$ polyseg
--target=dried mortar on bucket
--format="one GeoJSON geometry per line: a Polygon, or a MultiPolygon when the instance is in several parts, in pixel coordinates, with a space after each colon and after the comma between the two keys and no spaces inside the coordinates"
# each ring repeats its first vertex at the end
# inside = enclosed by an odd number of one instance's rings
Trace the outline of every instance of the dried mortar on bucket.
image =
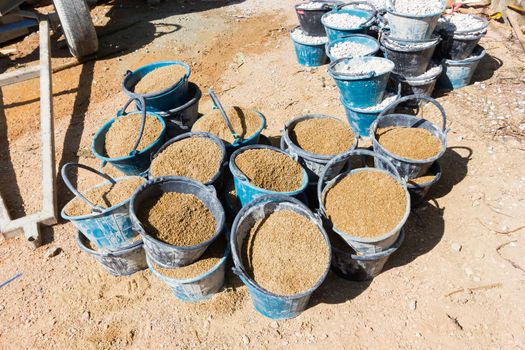
{"type": "Polygon", "coordinates": [[[409,49],[417,49],[424,50],[429,48],[436,44],[436,40],[438,40],[438,36],[434,35],[429,40],[420,42],[397,41],[394,39],[389,39],[386,35],[386,39],[382,43],[389,49],[396,51],[403,51],[409,49]]]}
{"type": "Polygon", "coordinates": [[[464,31],[468,32],[469,31],[481,30],[485,24],[481,19],[473,15],[467,14],[454,13],[453,15],[446,16],[442,16],[438,21],[436,29],[438,31],[454,32],[457,31],[463,32],[464,31]]]}
{"type": "Polygon", "coordinates": [[[432,62],[429,68],[426,72],[421,75],[414,77],[409,78],[411,82],[412,81],[421,81],[429,79],[435,77],[442,68],[440,63],[432,62]]]}
{"type": "Polygon", "coordinates": [[[406,211],[407,199],[403,186],[391,176],[382,172],[365,170],[348,174],[341,179],[327,191],[324,200],[327,215],[336,229],[355,237],[370,238],[381,236],[393,230],[402,220],[406,211]]]}
{"type": "Polygon", "coordinates": [[[349,57],[358,57],[365,56],[373,52],[373,49],[369,46],[361,43],[348,41],[345,41],[334,44],[330,49],[330,55],[337,59],[349,57]]]}
{"type": "MultiPolygon", "coordinates": [[[[135,190],[146,180],[140,177],[130,177],[130,178],[114,183],[116,184],[110,183],[103,186],[91,189],[83,194],[86,198],[94,204],[104,208],[109,208],[119,204],[130,199],[135,190]]],[[[68,203],[64,209],[66,215],[74,217],[88,215],[93,213],[93,208],[78,197],[76,197],[68,203]]]]}
{"type": "Polygon", "coordinates": [[[395,12],[399,13],[419,16],[435,14],[439,13],[444,10],[442,2],[439,0],[394,0],[394,8],[395,12]]]}
{"type": "MultiPolygon", "coordinates": [[[[253,110],[246,108],[236,106],[225,108],[225,111],[235,132],[244,140],[249,138],[255,134],[260,129],[262,124],[262,120],[259,114],[253,110]]],[[[208,132],[217,136],[227,145],[233,144],[235,140],[231,132],[218,109],[216,109],[205,115],[196,121],[192,128],[192,132],[208,132]]]]}
{"type": "Polygon", "coordinates": [[[300,43],[308,44],[313,45],[319,45],[324,44],[328,42],[328,38],[325,36],[315,36],[309,35],[301,29],[299,28],[295,28],[291,33],[292,38],[296,41],[300,43]]]}
{"type": "Polygon", "coordinates": [[[135,93],[142,94],[150,94],[164,90],[178,83],[187,74],[187,70],[182,66],[175,64],[172,65],[164,66],[155,69],[148,73],[138,81],[133,90],[135,93]]]}
{"type": "Polygon", "coordinates": [[[377,75],[383,74],[389,71],[392,68],[382,60],[378,59],[368,60],[358,57],[357,58],[353,58],[345,62],[340,62],[334,66],[334,71],[341,74],[359,76],[367,76],[373,73],[377,75]]]}
{"type": "MultiPolygon", "coordinates": [[[[132,150],[139,133],[142,120],[142,114],[131,114],[117,118],[111,125],[105,136],[105,147],[106,153],[109,158],[117,158],[127,156],[132,150]]],[[[147,115],[143,135],[137,148],[137,151],[141,151],[151,145],[162,133],[162,125],[153,115],[147,115]]]]}
{"type": "Polygon", "coordinates": [[[414,128],[395,126],[376,129],[376,138],[380,145],[393,154],[405,158],[415,160],[425,160],[437,156],[441,149],[441,141],[428,130],[421,128],[414,128]]]}
{"type": "Polygon", "coordinates": [[[385,93],[383,100],[380,103],[373,106],[368,107],[364,108],[358,108],[357,110],[361,112],[371,112],[382,111],[392,103],[397,100],[398,96],[397,94],[393,93],[385,93]]]}
{"type": "Polygon", "coordinates": [[[162,275],[174,279],[191,279],[206,273],[215,267],[221,260],[224,256],[227,245],[226,239],[222,235],[216,239],[206,250],[202,256],[195,262],[187,266],[176,268],[164,268],[152,262],[154,269],[162,275]]]}
{"type": "Polygon", "coordinates": [[[173,143],[161,152],[152,162],[150,168],[150,172],[153,177],[166,176],[181,176],[190,178],[205,183],[209,183],[219,171],[221,166],[222,155],[221,150],[218,145],[209,138],[201,137],[189,137],[173,143]]]}
{"type": "Polygon", "coordinates": [[[277,151],[269,149],[249,149],[239,154],[235,159],[235,164],[240,171],[246,176],[251,184],[263,189],[276,192],[292,192],[300,189],[303,181],[302,167],[289,156],[277,151]]]}
{"type": "Polygon", "coordinates": [[[367,21],[367,19],[352,15],[348,13],[334,13],[327,15],[324,19],[325,24],[329,27],[344,30],[346,30],[358,28],[367,21]]]}
{"type": "Polygon", "coordinates": [[[282,210],[274,212],[264,219],[257,221],[244,240],[242,254],[243,263],[248,273],[255,281],[259,285],[266,290],[278,295],[294,295],[311,289],[319,280],[323,276],[330,259],[328,248],[319,228],[310,220],[303,216],[290,210],[282,210]]]}
{"type": "Polygon", "coordinates": [[[139,220],[144,226],[146,232],[151,236],[161,241],[172,245],[181,247],[194,246],[209,240],[214,234],[216,229],[216,221],[212,213],[200,199],[194,195],[174,192],[167,192],[156,198],[152,198],[146,201],[140,208],[137,216],[139,220]]]}
{"type": "Polygon", "coordinates": [[[290,137],[293,143],[302,149],[313,154],[324,155],[336,155],[344,152],[352,148],[354,141],[354,134],[351,128],[341,121],[330,118],[314,118],[300,121],[294,125],[290,133],[290,137]]]}

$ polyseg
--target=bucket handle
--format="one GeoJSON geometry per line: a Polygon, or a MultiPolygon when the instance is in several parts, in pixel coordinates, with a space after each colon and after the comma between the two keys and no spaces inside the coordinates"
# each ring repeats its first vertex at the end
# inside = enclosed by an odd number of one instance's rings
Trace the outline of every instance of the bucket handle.
{"type": "Polygon", "coordinates": [[[137,149],[143,136],[147,115],[145,100],[142,96],[134,96],[136,97],[131,97],[119,111],[122,117],[128,114],[126,110],[133,101],[139,102],[140,106],[142,106],[142,117],[141,124],[137,138],[133,147],[129,154],[131,156],[137,154],[137,149]]]}
{"type": "Polygon", "coordinates": [[[75,163],[66,163],[61,170],[61,175],[64,182],[66,186],[70,191],[87,204],[92,207],[95,212],[103,212],[106,208],[96,205],[89,200],[76,189],[71,183],[68,176],[68,170],[72,167],[82,168],[102,177],[107,180],[114,184],[117,182],[110,176],[93,168],[83,164],[75,163]]]}
{"type": "Polygon", "coordinates": [[[218,97],[212,88],[211,87],[208,91],[208,92],[214,104],[219,110],[225,122],[228,127],[230,132],[234,138],[234,145],[237,145],[241,139],[241,137],[235,131],[218,97]]]}
{"type": "Polygon", "coordinates": [[[378,116],[379,118],[385,115],[396,107],[401,103],[411,100],[425,100],[435,105],[440,112],[442,117],[442,131],[446,133],[446,113],[442,105],[438,101],[431,97],[424,95],[410,95],[401,98],[395,101],[385,108],[378,116]]]}
{"type": "Polygon", "coordinates": [[[319,207],[322,212],[322,193],[324,188],[324,184],[326,180],[326,176],[330,169],[336,164],[344,160],[348,161],[354,155],[363,157],[364,156],[376,157],[382,159],[391,171],[391,172],[400,182],[405,183],[405,181],[400,175],[398,171],[392,163],[384,156],[376,152],[364,149],[355,149],[357,150],[352,150],[335,157],[331,159],[323,169],[318,181],[317,188],[317,194],[319,203],[319,207]]]}

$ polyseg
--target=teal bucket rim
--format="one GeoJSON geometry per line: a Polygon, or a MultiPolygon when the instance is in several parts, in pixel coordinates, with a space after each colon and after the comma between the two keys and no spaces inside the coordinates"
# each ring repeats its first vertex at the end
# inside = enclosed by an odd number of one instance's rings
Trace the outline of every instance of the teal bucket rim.
{"type": "MultiPolygon", "coordinates": [[[[104,209],[104,211],[97,213],[88,214],[79,216],[70,216],[65,213],[65,208],[73,201],[78,198],[76,197],[69,201],[64,206],[61,211],[61,215],[63,219],[70,221],[79,221],[87,219],[92,219],[103,216],[107,214],[111,211],[115,210],[129,203],[133,195],[133,193],[128,199],[117,204],[109,208],[104,209]]],[[[132,178],[141,178],[143,181],[143,185],[147,181],[144,177],[137,175],[129,175],[127,176],[123,176],[118,178],[114,178],[115,182],[120,182],[132,178]]],[[[94,189],[113,183],[108,180],[91,187],[90,189],[94,189]]]]}
{"type": "Polygon", "coordinates": [[[370,27],[375,19],[375,16],[373,12],[365,10],[353,8],[354,9],[335,9],[322,15],[321,20],[322,25],[332,30],[337,31],[344,31],[342,32],[348,31],[366,29],[370,27]],[[347,13],[355,16],[362,17],[354,14],[357,13],[365,13],[368,15],[361,18],[366,18],[366,20],[358,26],[353,28],[339,28],[328,25],[325,22],[325,18],[332,14],[339,13],[347,13]]]}
{"type": "Polygon", "coordinates": [[[413,14],[409,14],[398,12],[395,11],[392,6],[392,2],[396,0],[387,0],[385,6],[385,8],[388,14],[391,14],[396,15],[401,17],[412,18],[418,18],[416,19],[427,18],[437,16],[442,14],[446,9],[446,2],[443,0],[441,0],[442,7],[441,11],[431,14],[417,15],[413,14]]]}
{"type": "Polygon", "coordinates": [[[274,298],[281,298],[289,300],[303,298],[309,296],[319,288],[326,278],[329,272],[332,258],[332,249],[330,240],[320,218],[303,203],[293,197],[277,194],[268,194],[254,199],[242,208],[236,216],[232,224],[231,229],[229,243],[230,241],[230,249],[234,265],[232,269],[235,274],[244,279],[249,286],[261,293],[267,294],[274,298]],[[241,258],[238,256],[236,248],[237,244],[236,239],[236,235],[240,222],[250,214],[249,210],[256,210],[257,206],[265,205],[270,202],[287,203],[291,206],[299,207],[302,212],[297,214],[304,216],[312,221],[317,227],[327,246],[329,257],[325,271],[320,277],[318,281],[308,290],[292,295],[279,295],[267,290],[261,286],[249,275],[245,269],[241,258]]]}
{"type": "Polygon", "coordinates": [[[365,34],[349,34],[349,35],[342,37],[332,41],[325,44],[325,50],[327,55],[331,62],[332,62],[338,59],[334,57],[329,53],[331,49],[336,43],[347,42],[356,42],[348,39],[361,38],[366,39],[373,43],[374,43],[374,49],[369,53],[363,56],[358,56],[340,57],[343,58],[348,58],[373,56],[380,50],[380,45],[378,40],[369,35],[365,34]]]}
{"type": "MultiPolygon", "coordinates": [[[[162,126],[162,130],[159,136],[149,145],[145,148],[132,155],[122,156],[124,157],[111,158],[99,154],[96,150],[95,144],[99,137],[103,135],[105,136],[109,130],[112,124],[119,118],[125,118],[129,116],[136,115],[141,115],[144,113],[140,111],[134,111],[124,115],[115,117],[110,120],[103,125],[97,132],[93,138],[92,145],[92,153],[100,160],[107,162],[115,162],[127,160],[131,159],[131,158],[148,152],[162,140],[165,135],[167,127],[165,120],[160,116],[153,112],[147,112],[147,116],[151,116],[156,118],[160,122],[162,126]]],[[[105,144],[104,147],[105,150],[105,144]]]]}
{"type": "Polygon", "coordinates": [[[371,56],[362,56],[364,57],[346,58],[341,58],[334,61],[329,64],[328,71],[329,74],[333,79],[337,80],[356,81],[374,79],[380,77],[384,75],[391,74],[395,68],[395,63],[387,58],[371,56]],[[380,60],[390,65],[390,69],[387,71],[376,75],[373,71],[367,75],[351,75],[335,72],[334,68],[337,64],[341,63],[346,60],[351,60],[354,59],[362,59],[366,61],[371,60],[380,60]]]}
{"type": "Polygon", "coordinates": [[[276,195],[295,196],[303,193],[308,186],[309,182],[308,174],[302,165],[292,156],[288,153],[278,148],[273,146],[261,145],[248,145],[240,148],[233,152],[230,158],[229,165],[230,170],[232,173],[233,177],[243,182],[244,185],[252,189],[258,190],[260,192],[265,192],[269,195],[272,194],[276,195]],[[259,187],[252,184],[236,165],[235,163],[235,159],[240,153],[252,149],[270,149],[276,151],[285,155],[289,157],[301,167],[302,179],[302,184],[300,188],[294,191],[288,192],[278,192],[265,189],[259,187]]]}
{"type": "MultiPolygon", "coordinates": [[[[344,108],[347,109],[351,110],[353,112],[363,114],[369,114],[371,115],[380,113],[387,109],[390,106],[386,106],[386,107],[382,109],[372,110],[364,110],[367,108],[357,108],[349,106],[347,101],[342,97],[344,96],[340,96],[340,101],[343,105],[344,108]]],[[[396,95],[396,99],[391,103],[397,102],[401,97],[401,93],[399,91],[396,95]]]]}
{"type": "Polygon", "coordinates": [[[325,36],[326,40],[327,41],[320,44],[305,43],[294,38],[292,34],[294,30],[295,30],[301,27],[299,26],[297,26],[290,30],[289,29],[290,35],[290,36],[293,42],[296,43],[306,46],[319,47],[321,47],[327,44],[328,43],[328,39],[327,36],[325,36]]]}

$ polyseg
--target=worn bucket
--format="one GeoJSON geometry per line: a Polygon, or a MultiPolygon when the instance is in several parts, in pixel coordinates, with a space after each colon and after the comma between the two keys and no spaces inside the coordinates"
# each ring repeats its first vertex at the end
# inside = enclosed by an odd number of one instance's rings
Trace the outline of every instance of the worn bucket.
{"type": "Polygon", "coordinates": [[[325,50],[325,43],[315,44],[308,43],[299,41],[291,35],[292,42],[293,41],[298,63],[301,65],[309,67],[314,67],[321,66],[327,63],[328,59],[325,50]]]}
{"type": "Polygon", "coordinates": [[[315,36],[326,36],[326,32],[324,27],[321,21],[321,17],[326,13],[332,10],[333,7],[343,3],[342,2],[336,1],[309,1],[295,5],[295,9],[301,27],[308,35],[315,36]],[[301,8],[302,5],[307,4],[313,2],[323,4],[322,8],[314,9],[301,8]]]}
{"type": "MultiPolygon", "coordinates": [[[[219,138],[214,135],[210,133],[198,132],[187,132],[171,139],[166,142],[152,157],[151,161],[158,157],[163,151],[171,145],[179,141],[189,138],[197,137],[204,138],[208,139],[215,143],[219,148],[221,153],[221,165],[219,169],[209,182],[208,182],[203,185],[211,185],[215,187],[218,192],[222,188],[223,180],[223,173],[225,169],[226,165],[227,159],[226,149],[224,143],[219,138]]],[[[151,174],[151,170],[148,171],[149,178],[153,178],[153,175],[151,174]]]]}
{"type": "Polygon", "coordinates": [[[474,50],[482,37],[486,35],[489,24],[488,20],[479,16],[469,15],[479,20],[481,24],[480,27],[469,30],[459,31],[461,30],[448,31],[445,29],[438,30],[443,40],[437,48],[437,53],[439,57],[454,60],[461,60],[466,59],[471,56],[474,50]]]}
{"type": "Polygon", "coordinates": [[[102,266],[107,272],[114,276],[127,276],[147,268],[146,259],[142,241],[138,240],[130,245],[121,248],[117,250],[111,251],[102,250],[100,251],[92,249],[89,245],[89,240],[78,230],[76,240],[77,244],[81,250],[93,256],[102,266]]]}
{"type": "MultiPolygon", "coordinates": [[[[178,61],[162,61],[149,64],[141,67],[134,71],[127,71],[122,82],[123,91],[131,98],[143,97],[146,103],[146,110],[150,112],[163,112],[171,110],[188,102],[188,79],[191,73],[190,67],[186,63],[178,61]],[[135,85],[145,76],[156,69],[171,65],[177,65],[182,67],[186,70],[186,74],[178,80],[173,80],[173,85],[160,91],[156,91],[146,94],[139,94],[134,92],[135,85]]],[[[136,100],[137,109],[142,110],[143,105],[140,101],[136,100]]]]}
{"type": "Polygon", "coordinates": [[[296,198],[305,201],[306,199],[305,191],[308,185],[309,181],[308,175],[305,169],[301,165],[302,173],[302,186],[298,190],[290,192],[276,192],[263,189],[251,184],[249,179],[240,171],[235,162],[236,157],[245,151],[253,149],[269,149],[286,155],[297,161],[294,157],[284,151],[272,146],[262,145],[248,145],[237,150],[230,156],[229,169],[233,176],[236,192],[239,199],[243,207],[256,198],[262,196],[272,194],[279,194],[296,198]]]}
{"type": "Polygon", "coordinates": [[[156,270],[151,258],[147,257],[147,264],[151,272],[168,286],[179,300],[190,302],[198,302],[206,300],[210,298],[221,290],[225,281],[226,265],[230,252],[229,244],[227,244],[223,255],[219,262],[208,271],[195,277],[186,279],[176,279],[162,274],[156,270]]]}
{"type": "MultiPolygon", "coordinates": [[[[331,42],[326,44],[326,53],[330,61],[333,62],[340,58],[352,58],[352,56],[342,57],[335,57],[331,55],[330,50],[337,44],[345,42],[351,42],[359,44],[365,45],[369,48],[369,52],[361,56],[375,56],[378,51],[380,47],[378,41],[372,37],[368,35],[360,34],[354,34],[350,35],[335,40],[331,42]]],[[[353,57],[358,57],[357,55],[353,57]]]]}
{"type": "Polygon", "coordinates": [[[480,62],[485,55],[485,51],[482,47],[478,45],[471,56],[469,58],[462,60],[451,60],[447,59],[443,60],[444,71],[438,81],[438,86],[443,89],[449,90],[461,88],[470,84],[473,76],[480,62]]]}
{"type": "Polygon", "coordinates": [[[424,175],[429,169],[435,161],[442,157],[447,148],[446,135],[448,131],[446,128],[446,115],[444,109],[441,104],[431,97],[422,95],[412,95],[403,97],[392,104],[383,111],[372,125],[370,131],[370,138],[371,136],[374,151],[379,154],[388,159],[390,163],[385,163],[382,158],[375,158],[375,164],[377,168],[385,169],[392,163],[402,177],[408,180],[424,175]],[[393,154],[380,145],[375,135],[378,128],[392,127],[391,126],[407,127],[414,128],[422,128],[427,130],[433,135],[439,139],[441,143],[441,148],[439,152],[436,156],[422,160],[417,160],[409,159],[393,154]],[[428,120],[405,114],[387,114],[390,110],[394,110],[395,106],[410,100],[422,100],[430,102],[436,106],[441,114],[443,127],[439,128],[428,120]]]}
{"type": "MultiPolygon", "coordinates": [[[[296,124],[302,121],[313,119],[333,119],[339,121],[341,120],[336,117],[319,114],[312,114],[308,115],[300,116],[291,120],[286,123],[282,132],[281,143],[281,149],[285,150],[288,153],[302,165],[307,172],[311,182],[316,183],[325,166],[335,155],[321,155],[312,153],[304,150],[294,143],[291,138],[290,133],[292,131],[296,124]]],[[[347,151],[355,149],[357,146],[359,136],[354,130],[354,141],[352,147],[347,151]]],[[[344,162],[340,164],[340,168],[336,165],[334,165],[333,170],[334,173],[340,171],[344,165],[344,162]]]]}
{"type": "Polygon", "coordinates": [[[191,264],[199,258],[213,241],[223,232],[225,225],[225,214],[222,205],[217,197],[215,189],[211,186],[206,186],[196,181],[183,177],[167,176],[169,177],[160,177],[152,179],[137,189],[130,202],[130,214],[134,227],[141,235],[144,242],[144,248],[148,256],[157,264],[165,268],[172,268],[179,267],[191,264]],[[195,196],[203,202],[211,212],[215,219],[216,223],[215,233],[210,239],[195,246],[183,247],[175,246],[158,240],[150,235],[139,220],[137,215],[141,207],[145,201],[152,198],[159,197],[164,193],[173,192],[191,194],[195,196]]]}
{"type": "Polygon", "coordinates": [[[230,242],[234,266],[233,270],[247,287],[252,299],[255,309],[263,315],[273,319],[287,319],[295,317],[302,313],[306,308],[311,295],[322,283],[326,277],[329,269],[329,263],[327,264],[325,273],[322,276],[312,288],[296,295],[286,296],[277,295],[264,289],[251,278],[243,265],[242,252],[244,240],[256,221],[263,219],[274,212],[284,210],[290,210],[309,219],[318,227],[324,238],[328,248],[330,251],[330,242],[319,218],[315,215],[303,204],[296,199],[287,196],[279,195],[267,195],[257,198],[241,209],[239,213],[236,217],[232,226],[230,242]]]}
{"type": "Polygon", "coordinates": [[[416,15],[400,13],[395,11],[395,0],[387,0],[386,12],[385,19],[387,20],[390,30],[392,38],[403,40],[415,41],[426,40],[430,38],[435,29],[441,14],[445,9],[446,5],[444,0],[440,1],[442,6],[440,11],[432,14],[420,15],[416,15]]]}
{"type": "Polygon", "coordinates": [[[124,111],[134,99],[130,99],[126,104],[123,109],[119,111],[120,116],[116,118],[125,118],[134,115],[142,115],[143,119],[141,129],[140,129],[132,151],[126,156],[115,158],[108,158],[105,148],[105,141],[106,135],[112,125],[117,120],[115,118],[109,121],[95,134],[92,145],[92,151],[95,157],[101,160],[101,169],[108,163],[109,163],[123,173],[127,175],[140,175],[148,169],[150,164],[151,155],[155,153],[162,145],[164,141],[166,130],[166,124],[163,118],[153,112],[140,111],[128,113],[124,111]],[[155,141],[145,148],[139,151],[137,149],[143,134],[145,122],[147,116],[154,117],[161,123],[162,127],[161,133],[155,141]]]}
{"type": "Polygon", "coordinates": [[[342,97],[346,101],[354,108],[365,108],[377,105],[382,101],[390,75],[394,67],[394,63],[388,59],[377,57],[362,57],[357,60],[366,62],[376,60],[382,63],[388,68],[385,72],[376,75],[374,71],[366,75],[350,75],[336,72],[338,65],[344,65],[353,59],[343,58],[331,63],[328,69],[329,75],[334,79],[342,97]]]}
{"type": "Polygon", "coordinates": [[[391,60],[395,65],[394,73],[407,77],[416,77],[424,74],[427,70],[436,47],[441,40],[439,36],[435,36],[431,39],[423,41],[414,42],[393,40],[390,36],[385,34],[380,39],[381,45],[381,49],[385,57],[391,60]]]}
{"type": "MultiPolygon", "coordinates": [[[[444,69],[440,63],[438,70],[432,74],[425,74],[421,76],[412,78],[408,77],[404,77],[400,75],[396,74],[391,74],[391,79],[397,84],[395,85],[401,84],[401,96],[422,95],[431,96],[435,88],[437,80],[442,73],[444,69]]],[[[414,104],[409,105],[414,107],[414,104]]]]}
{"type": "Polygon", "coordinates": [[[438,183],[441,177],[442,173],[441,167],[438,160],[432,164],[432,165],[428,171],[428,173],[436,176],[430,181],[423,183],[419,184],[409,181],[407,183],[407,187],[411,197],[411,202],[413,207],[414,207],[422,203],[430,190],[432,186],[438,183]]]}
{"type": "Polygon", "coordinates": [[[353,34],[367,34],[370,27],[375,21],[375,15],[373,12],[352,8],[354,9],[340,9],[336,8],[331,11],[325,14],[321,18],[322,24],[324,25],[325,29],[329,42],[331,42],[348,35],[353,34]],[[344,14],[344,13],[361,18],[365,20],[362,24],[354,28],[344,29],[333,27],[326,23],[326,18],[330,15],[335,13],[339,13],[344,14]]]}
{"type": "Polygon", "coordinates": [[[331,237],[332,243],[332,257],[331,268],[337,275],[345,279],[353,281],[364,281],[371,280],[379,275],[383,270],[384,266],[392,254],[396,252],[402,244],[405,237],[404,230],[402,229],[395,243],[386,250],[376,253],[362,255],[358,254],[350,247],[343,242],[339,243],[337,247],[332,240],[337,239],[341,240],[340,236],[331,237]],[[345,249],[339,246],[346,245],[345,249]]]}
{"type": "Polygon", "coordinates": [[[134,229],[132,223],[129,213],[129,199],[109,208],[103,208],[94,204],[79,192],[71,183],[68,176],[69,168],[74,167],[83,168],[104,178],[106,181],[94,187],[97,188],[129,179],[131,177],[123,177],[115,179],[86,165],[73,163],[67,163],[62,167],[61,172],[62,178],[68,189],[77,197],[93,208],[93,213],[81,216],[70,216],[65,213],[65,209],[69,203],[62,209],[61,214],[62,218],[69,221],[99,249],[112,250],[118,250],[133,243],[138,234],[134,229]]]}

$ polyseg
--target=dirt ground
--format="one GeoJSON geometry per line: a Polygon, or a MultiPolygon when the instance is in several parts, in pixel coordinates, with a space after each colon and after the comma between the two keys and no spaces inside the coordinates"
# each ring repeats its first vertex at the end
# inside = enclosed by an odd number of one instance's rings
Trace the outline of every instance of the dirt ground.
{"type": "MultiPolygon", "coordinates": [[[[123,348],[278,348],[521,349],[525,348],[525,217],[525,56],[507,25],[494,23],[481,44],[488,50],[470,87],[437,96],[447,111],[448,149],[442,160],[443,178],[433,191],[429,203],[413,211],[408,221],[406,242],[390,260],[381,275],[369,282],[350,282],[331,274],[312,298],[308,310],[294,320],[272,321],[255,312],[245,287],[231,273],[226,289],[207,303],[189,304],[176,300],[169,289],[146,270],[129,277],[110,277],[91,257],[81,252],[75,243],[73,226],[64,222],[44,230],[46,244],[32,252],[22,238],[0,241],[0,283],[21,272],[23,276],[0,288],[0,349],[40,348],[118,349],[123,348]],[[61,247],[59,255],[47,258],[48,248],[61,247]]],[[[129,23],[128,28],[100,37],[102,52],[125,51],[53,75],[57,167],[69,161],[98,165],[90,152],[91,139],[98,128],[126,101],[120,83],[125,71],[155,60],[174,59],[187,61],[192,67],[191,79],[205,91],[211,86],[220,93],[223,103],[257,107],[268,117],[267,136],[277,137],[284,122],[303,113],[323,113],[345,117],[336,88],[325,67],[308,69],[297,65],[288,30],[297,24],[291,1],[267,0],[227,1],[168,1],[151,8],[139,0],[114,0],[93,8],[93,18],[101,32],[129,23]]],[[[16,217],[39,210],[38,79],[2,88],[0,118],[0,189],[16,217]]],[[[0,59],[0,72],[37,60],[37,34],[33,34],[13,46],[19,50],[16,55],[0,59]]],[[[67,50],[55,43],[53,65],[70,61],[67,50]]],[[[99,180],[83,172],[72,180],[84,189],[99,180]]],[[[72,198],[59,179],[59,208],[72,198]]],[[[204,95],[199,111],[210,111],[210,99],[204,95]]]]}

